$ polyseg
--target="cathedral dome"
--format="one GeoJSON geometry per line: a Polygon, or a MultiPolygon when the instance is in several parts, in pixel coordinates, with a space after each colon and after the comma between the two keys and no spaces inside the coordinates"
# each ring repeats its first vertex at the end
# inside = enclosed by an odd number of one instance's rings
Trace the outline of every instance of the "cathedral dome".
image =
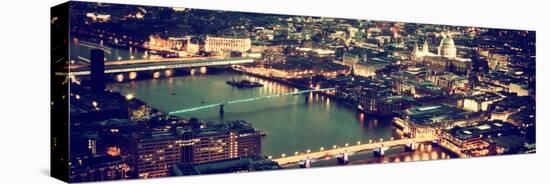
{"type": "Polygon", "coordinates": [[[457,50],[451,35],[446,35],[441,41],[440,45],[438,49],[438,54],[441,56],[448,58],[455,58],[457,50]]]}
{"type": "Polygon", "coordinates": [[[440,44],[440,46],[451,47],[455,47],[454,41],[451,36],[445,36],[447,37],[443,38],[440,44]]]}

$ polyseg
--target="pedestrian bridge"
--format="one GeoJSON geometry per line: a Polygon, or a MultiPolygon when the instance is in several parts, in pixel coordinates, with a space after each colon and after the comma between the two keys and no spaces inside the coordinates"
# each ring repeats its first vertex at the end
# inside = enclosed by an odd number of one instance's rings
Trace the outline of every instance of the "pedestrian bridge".
{"type": "Polygon", "coordinates": [[[347,145],[343,147],[339,147],[335,146],[331,149],[325,149],[321,148],[321,151],[311,152],[309,150],[305,153],[300,154],[296,154],[292,156],[287,156],[284,154],[279,158],[273,158],[271,159],[281,165],[295,164],[303,161],[310,160],[325,158],[325,157],[340,156],[340,155],[370,150],[374,150],[376,152],[380,155],[383,155],[385,150],[391,147],[400,146],[406,146],[413,150],[417,143],[427,142],[436,140],[436,137],[430,137],[426,137],[408,138],[392,140],[369,141],[369,143],[353,145],[347,145]]]}
{"type": "Polygon", "coordinates": [[[282,93],[273,95],[263,96],[256,97],[243,99],[229,100],[229,101],[212,104],[197,107],[182,109],[170,112],[168,113],[172,115],[195,111],[203,109],[216,107],[220,107],[220,112],[223,113],[223,107],[226,105],[238,103],[250,102],[255,101],[268,99],[286,96],[296,95],[301,94],[313,92],[317,92],[334,90],[336,88],[325,88],[321,89],[311,89],[292,92],[286,93],[282,93]]]}

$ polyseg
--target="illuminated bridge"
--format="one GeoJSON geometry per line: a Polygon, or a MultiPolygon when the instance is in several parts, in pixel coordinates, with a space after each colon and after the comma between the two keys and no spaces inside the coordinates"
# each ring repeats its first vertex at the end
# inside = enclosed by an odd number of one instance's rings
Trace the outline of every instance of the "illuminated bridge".
{"type": "Polygon", "coordinates": [[[309,150],[304,153],[300,153],[296,152],[295,155],[289,156],[282,154],[280,158],[271,159],[281,165],[295,164],[299,163],[307,165],[313,160],[336,156],[339,162],[342,160],[347,163],[347,158],[349,153],[361,152],[362,151],[373,150],[375,155],[379,156],[383,156],[385,151],[391,147],[400,146],[405,146],[406,150],[414,150],[417,144],[419,143],[438,140],[434,137],[418,137],[416,138],[392,139],[387,141],[381,140],[377,142],[372,140],[368,143],[362,144],[359,142],[355,145],[350,145],[346,144],[344,147],[333,146],[332,149],[326,149],[322,148],[318,151],[312,152],[309,150]]]}
{"type": "MultiPolygon", "coordinates": [[[[220,66],[238,64],[252,63],[254,59],[246,58],[164,58],[160,59],[155,59],[133,60],[111,61],[105,63],[105,73],[116,73],[135,72],[140,71],[163,70],[171,69],[188,68],[210,66],[220,66]]],[[[70,74],[74,76],[89,75],[90,71],[89,65],[71,65],[70,70],[70,74]]]]}
{"type": "Polygon", "coordinates": [[[233,104],[238,103],[248,102],[261,100],[279,97],[294,95],[307,93],[312,92],[318,92],[325,91],[334,90],[334,88],[325,88],[323,89],[317,89],[305,90],[293,92],[276,94],[276,95],[263,96],[251,98],[232,100],[230,101],[213,104],[207,105],[191,108],[183,109],[175,111],[169,112],[169,114],[178,114],[188,112],[195,111],[208,108],[216,107],[220,107],[220,113],[223,114],[223,109],[225,105],[233,104]]]}

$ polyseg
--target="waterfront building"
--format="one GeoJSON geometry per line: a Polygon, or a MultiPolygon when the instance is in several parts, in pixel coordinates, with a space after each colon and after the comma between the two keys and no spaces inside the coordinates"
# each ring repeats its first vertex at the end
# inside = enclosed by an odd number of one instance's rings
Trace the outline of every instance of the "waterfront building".
{"type": "Polygon", "coordinates": [[[152,178],[168,176],[171,167],[180,162],[180,140],[178,135],[173,132],[170,131],[166,132],[149,132],[136,135],[135,140],[135,155],[136,161],[135,165],[137,174],[139,178],[152,178]]]}
{"type": "Polygon", "coordinates": [[[185,37],[169,37],[167,41],[167,46],[172,49],[176,51],[180,51],[187,55],[194,55],[198,53],[199,51],[199,44],[195,43],[192,43],[190,35],[185,37]]]}
{"type": "Polygon", "coordinates": [[[235,158],[238,156],[237,141],[237,137],[234,132],[230,132],[222,131],[215,129],[209,127],[193,133],[193,138],[191,143],[193,152],[193,158],[192,163],[202,163],[214,161],[219,160],[223,160],[231,158],[235,158]]]}
{"type": "Polygon", "coordinates": [[[179,56],[194,55],[198,53],[200,48],[198,43],[193,43],[191,39],[191,36],[179,37],[168,37],[167,39],[163,38],[158,35],[153,35],[149,36],[149,41],[144,45],[145,47],[153,50],[162,51],[169,51],[178,53],[179,56]]]}
{"type": "Polygon", "coordinates": [[[251,40],[248,38],[240,39],[242,38],[231,38],[215,37],[207,36],[205,40],[205,43],[204,48],[206,52],[211,52],[220,53],[236,51],[239,52],[244,53],[250,50],[251,48],[251,40]]]}
{"type": "Polygon", "coordinates": [[[224,123],[208,123],[202,124],[199,128],[187,129],[180,129],[176,128],[166,129],[156,132],[147,132],[139,134],[136,140],[136,168],[139,178],[143,178],[160,177],[169,175],[171,168],[177,164],[198,164],[230,159],[245,156],[261,155],[261,136],[260,132],[253,129],[251,124],[243,121],[235,121],[224,123]]]}
{"type": "Polygon", "coordinates": [[[277,163],[266,158],[258,155],[248,156],[241,157],[218,161],[200,164],[178,164],[172,171],[174,176],[181,176],[192,175],[207,174],[228,173],[257,171],[276,170],[281,168],[277,163]]]}
{"type": "Polygon", "coordinates": [[[456,127],[446,130],[442,131],[440,145],[462,156],[481,156],[488,155],[490,151],[491,139],[492,137],[494,139],[504,135],[513,134],[517,133],[516,127],[509,123],[500,121],[489,121],[483,122],[474,125],[462,127],[456,127]]]}
{"type": "Polygon", "coordinates": [[[398,128],[402,129],[404,133],[412,137],[433,136],[438,136],[441,130],[454,127],[455,126],[465,126],[475,124],[483,119],[478,113],[471,112],[444,104],[440,105],[420,106],[407,109],[398,113],[398,116],[394,117],[393,122],[398,128]]]}
{"type": "Polygon", "coordinates": [[[393,115],[397,112],[410,107],[414,105],[416,102],[414,99],[408,96],[379,96],[381,97],[361,98],[359,105],[359,109],[367,113],[368,114],[372,114],[383,117],[384,116],[389,116],[393,115]]]}
{"type": "Polygon", "coordinates": [[[241,156],[256,155],[261,154],[261,137],[260,132],[253,129],[251,124],[244,121],[232,121],[234,122],[222,123],[209,123],[203,126],[203,128],[193,130],[190,135],[193,139],[185,139],[182,141],[188,141],[190,140],[188,149],[192,149],[193,155],[192,160],[188,160],[185,162],[198,163],[202,163],[233,158],[241,156]]]}

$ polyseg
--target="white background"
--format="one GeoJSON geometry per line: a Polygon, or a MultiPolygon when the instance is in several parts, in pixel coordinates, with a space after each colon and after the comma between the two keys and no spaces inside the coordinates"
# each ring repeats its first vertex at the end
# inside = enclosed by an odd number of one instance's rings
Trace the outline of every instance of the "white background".
{"type": "MultiPolygon", "coordinates": [[[[519,1],[481,0],[430,1],[418,0],[380,0],[376,1],[358,0],[266,0],[166,0],[162,1],[132,0],[103,0],[109,2],[186,7],[302,15],[323,16],[443,24],[479,26],[501,28],[537,30],[537,68],[538,78],[537,121],[538,127],[537,135],[538,149],[536,154],[441,161],[429,161],[410,163],[368,165],[347,167],[311,169],[241,174],[228,174],[193,177],[177,177],[149,180],[132,180],[123,183],[306,183],[312,182],[321,183],[335,182],[346,183],[395,183],[399,182],[424,183],[547,183],[549,179],[549,141],[548,110],[543,107],[548,104],[548,83],[550,65],[548,60],[549,28],[550,6],[542,0],[523,0],[519,1]]],[[[60,0],[3,0],[0,13],[0,108],[0,183],[62,183],[57,180],[49,177],[49,7],[64,2],[60,0]]]]}

